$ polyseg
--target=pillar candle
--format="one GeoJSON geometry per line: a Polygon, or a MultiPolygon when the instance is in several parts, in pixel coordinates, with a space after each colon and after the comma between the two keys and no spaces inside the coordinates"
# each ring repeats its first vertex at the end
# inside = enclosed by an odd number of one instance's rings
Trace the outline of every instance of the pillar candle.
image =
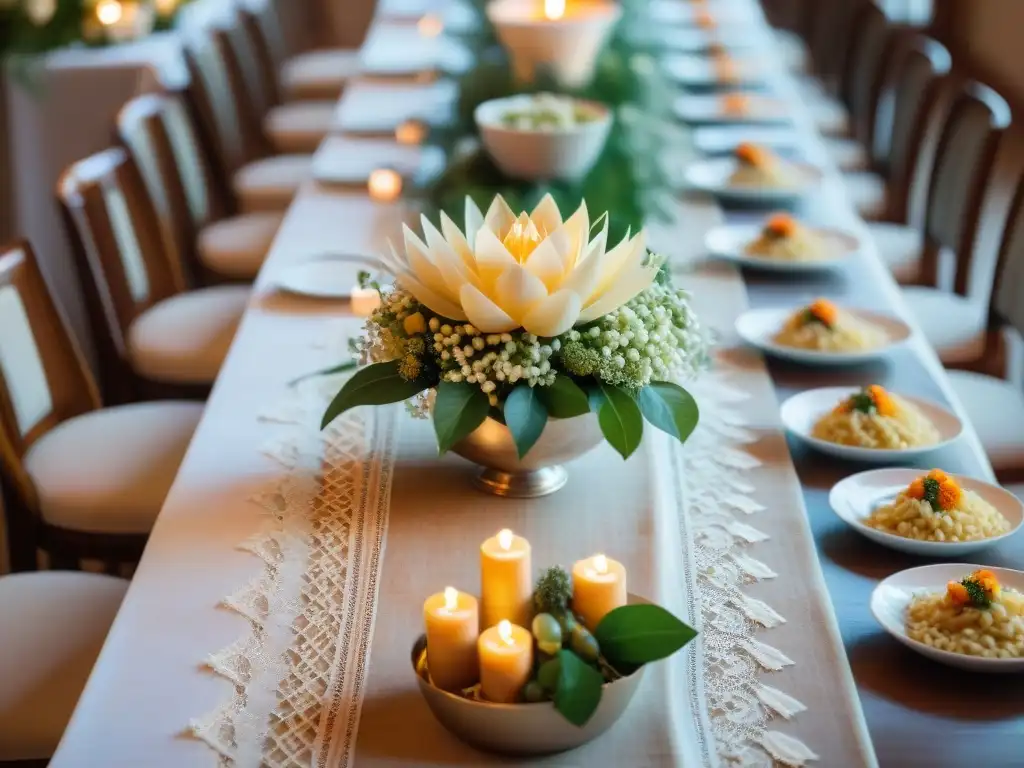
{"type": "Polygon", "coordinates": [[[590,558],[576,562],[573,568],[573,590],[572,605],[573,611],[581,617],[585,626],[591,631],[595,631],[602,618],[610,611],[627,603],[627,585],[625,568],[618,562],[600,554],[590,558]]]}
{"type": "Polygon", "coordinates": [[[477,640],[479,632],[479,621],[477,599],[448,586],[443,592],[430,596],[423,605],[427,640],[427,664],[431,680],[436,687],[450,691],[457,691],[478,683],[479,667],[477,652],[477,640]]]}
{"type": "Polygon", "coordinates": [[[478,641],[480,692],[485,700],[497,703],[514,703],[530,678],[533,664],[533,640],[531,632],[504,619],[499,624],[484,631],[478,641]]]}
{"type": "Polygon", "coordinates": [[[529,626],[532,619],[531,547],[527,540],[506,529],[484,541],[481,547],[481,574],[482,628],[491,628],[506,619],[519,626],[529,626]]]}

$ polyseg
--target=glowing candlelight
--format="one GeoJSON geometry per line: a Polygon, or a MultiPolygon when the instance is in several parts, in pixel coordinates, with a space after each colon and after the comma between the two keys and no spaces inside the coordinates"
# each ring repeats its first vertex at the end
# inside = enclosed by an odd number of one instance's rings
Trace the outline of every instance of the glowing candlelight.
{"type": "Polygon", "coordinates": [[[433,595],[426,600],[424,607],[427,641],[427,664],[431,679],[434,685],[444,690],[460,690],[475,684],[478,678],[479,670],[477,651],[477,641],[479,626],[477,602],[475,598],[449,586],[441,593],[433,595]]]}
{"type": "Polygon", "coordinates": [[[105,26],[111,26],[116,24],[122,20],[124,13],[123,8],[119,0],[101,0],[96,6],[95,11],[98,21],[105,26]]]}
{"type": "Polygon", "coordinates": [[[446,587],[443,592],[444,596],[444,610],[449,613],[453,612],[456,610],[458,602],[458,591],[453,587],[446,587]]]}
{"type": "Polygon", "coordinates": [[[593,631],[608,612],[627,603],[626,574],[625,568],[618,562],[607,557],[602,553],[588,559],[579,561],[573,567],[573,591],[572,606],[575,613],[581,616],[586,627],[593,631]]]}
{"type": "Polygon", "coordinates": [[[482,626],[486,628],[495,626],[505,619],[521,626],[529,626],[532,619],[531,547],[527,539],[515,535],[510,529],[504,529],[481,544],[481,578],[482,626]]]}
{"type": "Polygon", "coordinates": [[[483,698],[491,702],[510,703],[517,701],[520,691],[530,678],[533,662],[533,638],[528,630],[505,620],[481,634],[478,643],[478,653],[480,664],[480,688],[483,698]]]}
{"type": "Polygon", "coordinates": [[[427,130],[426,126],[419,120],[406,120],[396,127],[395,135],[398,143],[408,145],[417,145],[421,144],[426,136],[427,130]]]}
{"type": "Polygon", "coordinates": [[[379,202],[392,202],[398,198],[402,190],[402,178],[397,172],[391,169],[375,169],[370,173],[368,181],[368,190],[371,198],[379,202]]]}
{"type": "Polygon", "coordinates": [[[554,21],[560,19],[565,15],[566,5],[566,0],[544,0],[544,15],[546,19],[554,21]]]}

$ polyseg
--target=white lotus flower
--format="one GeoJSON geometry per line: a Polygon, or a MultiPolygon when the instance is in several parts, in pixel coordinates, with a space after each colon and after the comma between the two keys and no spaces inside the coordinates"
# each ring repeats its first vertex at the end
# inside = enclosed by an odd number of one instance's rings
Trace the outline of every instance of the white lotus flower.
{"type": "Polygon", "coordinates": [[[456,321],[467,321],[484,333],[501,333],[521,328],[540,337],[554,337],[577,325],[588,323],[618,308],[649,286],[657,275],[657,265],[648,260],[643,231],[607,251],[608,217],[595,238],[589,239],[591,226],[585,203],[564,222],[553,198],[547,194],[532,213],[516,216],[499,194],[484,216],[470,198],[466,198],[466,231],[462,231],[442,212],[440,233],[423,215],[422,224],[426,243],[406,226],[404,258],[392,246],[389,267],[400,286],[433,312],[456,321]]]}

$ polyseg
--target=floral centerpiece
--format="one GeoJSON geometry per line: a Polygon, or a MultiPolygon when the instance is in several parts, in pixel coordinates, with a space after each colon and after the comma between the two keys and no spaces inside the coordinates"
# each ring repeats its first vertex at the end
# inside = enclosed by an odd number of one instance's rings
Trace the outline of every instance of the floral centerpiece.
{"type": "Polygon", "coordinates": [[[645,421],[684,442],[698,423],[698,406],[679,382],[693,375],[706,361],[707,343],[684,292],[673,287],[663,259],[647,251],[643,230],[608,248],[608,215],[591,222],[585,202],[565,221],[552,197],[546,195],[532,212],[517,214],[497,195],[485,214],[467,197],[464,230],[442,212],[439,229],[423,216],[423,239],[405,227],[403,254],[393,250],[385,262],[396,284],[382,289],[382,305],[369,317],[360,350],[367,364],[347,381],[324,413],[323,427],[350,408],[415,399],[414,411],[432,416],[440,451],[460,452],[479,428],[506,430],[519,460],[526,460],[555,422],[595,414],[598,434],[626,459],[639,447],[645,421]]]}

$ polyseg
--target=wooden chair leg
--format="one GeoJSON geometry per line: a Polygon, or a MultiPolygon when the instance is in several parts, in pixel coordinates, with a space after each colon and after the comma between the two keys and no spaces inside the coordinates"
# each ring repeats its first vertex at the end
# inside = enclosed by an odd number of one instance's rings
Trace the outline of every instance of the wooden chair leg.
{"type": "Polygon", "coordinates": [[[5,519],[10,568],[14,572],[34,571],[38,569],[37,552],[39,544],[37,524],[31,514],[12,493],[4,494],[3,502],[6,513],[5,519]]]}

